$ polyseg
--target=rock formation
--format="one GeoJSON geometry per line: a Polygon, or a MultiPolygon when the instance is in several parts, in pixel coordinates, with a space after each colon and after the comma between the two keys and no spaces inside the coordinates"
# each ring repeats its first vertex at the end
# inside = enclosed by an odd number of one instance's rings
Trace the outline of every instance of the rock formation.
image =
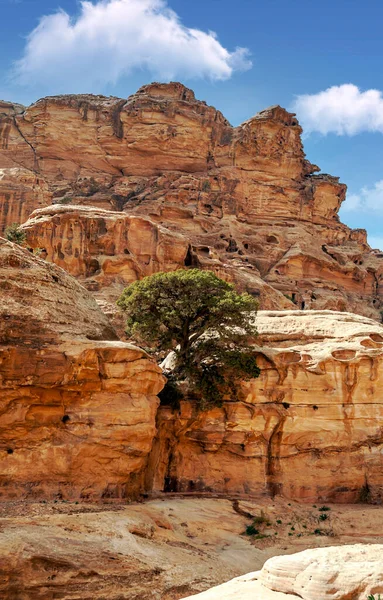
{"type": "Polygon", "coordinates": [[[370,594],[377,595],[383,592],[383,564],[382,559],[383,545],[359,545],[309,550],[289,556],[280,556],[269,559],[260,572],[251,573],[203,593],[187,597],[197,600],[275,600],[295,600],[300,598],[306,600],[365,600],[370,594]]]}
{"type": "Polygon", "coordinates": [[[142,489],[143,472],[155,432],[155,417],[159,401],[156,395],[162,388],[164,380],[158,367],[137,347],[117,341],[117,336],[89,293],[63,270],[0,238],[0,379],[1,401],[0,430],[0,495],[1,499],[24,498],[129,498],[142,489]]]}
{"type": "MultiPolygon", "coordinates": [[[[28,210],[45,206],[50,193],[55,203],[79,204],[146,217],[164,228],[182,235],[189,249],[187,262],[213,271],[260,297],[261,308],[268,309],[304,308],[349,311],[380,319],[383,290],[383,255],[369,248],[364,230],[351,230],[340,222],[337,214],[347,188],[334,177],[315,173],[320,169],[306,161],[301,140],[301,129],[294,115],[279,107],[270,107],[238,127],[232,127],[219,111],[196,99],[192,91],[177,83],[146,85],[127,100],[97,96],[60,96],[43,99],[26,109],[6,103],[0,104],[0,169],[11,170],[22,168],[36,177],[44,193],[19,190],[0,192],[0,199],[14,218],[24,221],[28,212],[12,205],[27,195],[28,210]]],[[[55,237],[62,236],[60,261],[73,267],[73,259],[64,252],[71,241],[61,213],[59,220],[51,210],[43,219],[37,214],[28,225],[31,244],[38,243],[49,251],[53,223],[57,225],[55,237]]],[[[96,246],[90,253],[84,246],[83,263],[98,259],[96,246]]],[[[82,212],[75,218],[89,222],[89,212],[82,212]]],[[[52,250],[49,260],[56,260],[57,256],[52,250]]],[[[168,265],[159,261],[159,268],[166,269],[168,265]]],[[[120,267],[115,278],[120,279],[120,267]]]]}
{"type": "Polygon", "coordinates": [[[150,489],[187,492],[200,491],[260,495],[282,494],[286,497],[309,502],[320,500],[339,502],[354,502],[359,500],[381,502],[383,498],[382,454],[383,448],[383,327],[373,321],[357,315],[327,311],[293,311],[273,312],[261,311],[256,318],[259,332],[258,361],[262,373],[259,378],[243,385],[239,399],[224,402],[223,406],[199,414],[190,402],[182,401],[179,413],[165,407],[160,408],[158,418],[159,434],[155,443],[148,472],[150,489]]]}
{"type": "MultiPolygon", "coordinates": [[[[35,452],[44,457],[54,453],[61,464],[54,483],[79,480],[74,467],[60,456],[60,440],[85,439],[100,426],[96,436],[106,436],[116,472],[107,465],[100,469],[90,494],[121,494],[129,473],[135,473],[129,488],[142,490],[144,474],[146,491],[215,491],[244,494],[283,494],[292,498],[355,501],[362,495],[381,500],[382,398],[380,393],[383,328],[366,316],[380,320],[383,286],[383,256],[367,246],[365,232],[341,225],[337,214],[347,189],[333,177],[314,173],[319,170],[305,159],[297,118],[279,107],[267,109],[234,129],[217,110],[194,98],[193,92],[178,83],[146,85],[127,100],[97,96],[63,96],[44,99],[29,107],[0,103],[0,194],[2,226],[20,220],[29,245],[44,261],[2,242],[4,258],[2,343],[12,348],[5,353],[3,384],[10,390],[4,415],[9,443],[5,444],[5,477],[19,455],[10,443],[19,427],[26,444],[20,465],[39,464],[35,452]],[[122,332],[114,304],[124,285],[157,271],[192,266],[209,269],[260,298],[261,308],[278,311],[259,314],[261,378],[242,387],[241,399],[198,415],[191,404],[183,402],[179,414],[162,407],[157,416],[158,433],[154,445],[156,396],[163,382],[158,370],[141,350],[109,341],[116,336],[87,292],[60,269],[48,263],[56,263],[84,285],[122,332]],[[45,422],[45,409],[25,425],[25,415],[48,403],[52,414],[48,425],[36,428],[36,422],[45,422]],[[125,428],[131,422],[132,443],[124,444],[125,428]],[[322,309],[361,313],[365,317],[322,309]],[[76,396],[76,385],[88,391],[76,396]],[[97,419],[89,414],[99,406],[97,419]],[[33,439],[39,431],[44,442],[33,439]]],[[[80,453],[81,473],[91,469],[80,453]]]]}

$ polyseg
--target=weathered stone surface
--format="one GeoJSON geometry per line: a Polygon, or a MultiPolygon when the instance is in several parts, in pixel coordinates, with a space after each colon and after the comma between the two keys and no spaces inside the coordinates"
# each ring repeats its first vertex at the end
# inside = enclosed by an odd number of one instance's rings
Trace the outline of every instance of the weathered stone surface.
{"type": "Polygon", "coordinates": [[[288,556],[280,556],[269,559],[260,572],[251,573],[203,593],[191,596],[197,600],[293,600],[297,598],[309,600],[365,600],[370,594],[377,595],[383,592],[383,563],[382,559],[383,545],[358,545],[309,550],[288,556]]]}
{"type": "MultiPolygon", "coordinates": [[[[35,172],[57,201],[84,204],[146,216],[160,225],[183,236],[192,249],[190,258],[194,264],[214,271],[259,297],[263,309],[281,309],[297,307],[352,311],[380,320],[383,289],[383,257],[369,248],[364,231],[350,229],[339,222],[338,211],[347,189],[333,177],[315,172],[320,170],[305,159],[301,138],[301,129],[294,115],[277,106],[261,112],[237,128],[232,127],[219,111],[196,99],[192,91],[177,83],[146,85],[127,100],[97,96],[60,96],[43,99],[26,109],[7,104],[0,108],[0,168],[23,167],[35,172]]],[[[63,230],[62,248],[70,243],[63,230]]],[[[49,246],[48,234],[51,228],[47,225],[45,246],[49,246]]],[[[18,208],[12,211],[24,218],[18,208]]]]}
{"type": "Polygon", "coordinates": [[[32,171],[21,168],[0,168],[0,235],[3,235],[6,227],[14,223],[21,223],[25,222],[36,208],[48,205],[51,201],[51,195],[48,190],[48,186],[46,182],[32,171]]]}
{"type": "Polygon", "coordinates": [[[0,497],[4,499],[21,497],[74,498],[129,497],[141,490],[143,471],[156,429],[155,418],[158,402],[157,394],[164,385],[160,369],[137,347],[117,341],[116,334],[90,294],[63,270],[0,238],[0,388],[1,400],[0,423],[0,497]]]}
{"type": "MultiPolygon", "coordinates": [[[[40,503],[28,502],[0,503],[0,595],[3,600],[27,599],[42,600],[58,597],[62,600],[134,600],[175,600],[203,591],[239,575],[261,569],[267,559],[273,556],[290,554],[310,547],[354,543],[356,538],[365,544],[373,542],[382,544],[381,508],[370,506],[332,507],[331,513],[334,529],[332,537],[312,535],[319,513],[314,508],[284,501],[242,502],[236,507],[231,500],[191,498],[166,498],[139,504],[105,506],[86,503],[54,502],[40,503]],[[270,519],[269,536],[258,540],[242,534],[250,520],[237,511],[258,515],[262,512],[270,519]],[[288,520],[295,524],[295,532],[292,537],[288,520]],[[282,519],[283,525],[276,523],[282,519]]],[[[313,575],[313,581],[327,591],[322,559],[312,560],[321,570],[313,575]]],[[[338,576],[333,585],[341,584],[352,562],[345,562],[345,573],[338,576]]],[[[332,575],[339,563],[336,558],[330,566],[332,575]]],[[[238,594],[233,598],[241,600],[242,587],[233,590],[238,594]]],[[[223,593],[216,600],[224,599],[225,586],[217,589],[223,593]]],[[[269,597],[265,594],[251,597],[261,600],[269,597]]],[[[297,573],[295,558],[301,554],[291,557],[297,573]]],[[[282,556],[281,565],[290,557],[282,556]]],[[[291,570],[288,581],[292,581],[291,570]]]]}
{"type": "Polygon", "coordinates": [[[158,490],[173,491],[209,491],[259,495],[280,494],[303,501],[330,500],[338,502],[354,502],[361,498],[381,502],[383,498],[382,460],[383,442],[383,327],[375,322],[357,315],[327,311],[296,311],[274,312],[261,311],[256,319],[259,331],[258,362],[262,372],[259,378],[243,385],[238,398],[225,401],[222,406],[199,414],[190,402],[184,400],[178,413],[162,406],[158,416],[159,435],[154,446],[149,474],[151,486],[158,490]]]}
{"type": "Polygon", "coordinates": [[[113,318],[118,329],[123,332],[123,318],[117,310],[116,300],[127,285],[143,277],[159,271],[169,271],[184,267],[190,254],[190,245],[186,238],[159,225],[144,217],[127,215],[123,213],[85,206],[67,206],[53,205],[46,208],[35,211],[23,227],[27,236],[28,244],[39,249],[46,260],[59,265],[76,278],[93,293],[106,313],[113,318]]]}

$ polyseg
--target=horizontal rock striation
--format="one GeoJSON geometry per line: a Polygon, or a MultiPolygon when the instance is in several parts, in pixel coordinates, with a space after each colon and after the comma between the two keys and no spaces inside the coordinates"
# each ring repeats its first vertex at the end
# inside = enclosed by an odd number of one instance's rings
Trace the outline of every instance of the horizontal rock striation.
{"type": "MultiPolygon", "coordinates": [[[[162,227],[182,235],[190,248],[189,263],[211,270],[258,296],[263,309],[305,308],[350,311],[380,320],[383,289],[383,255],[369,248],[364,230],[351,230],[339,221],[338,212],[347,189],[334,177],[316,172],[320,170],[306,160],[301,140],[302,131],[295,116],[278,106],[262,111],[238,127],[232,127],[219,111],[196,99],[192,91],[178,83],[146,85],[126,100],[87,95],[48,97],[27,108],[3,103],[0,107],[0,168],[10,170],[22,167],[34,173],[41,185],[47,187],[55,202],[85,205],[147,217],[162,227]]],[[[12,204],[8,212],[24,222],[28,213],[13,205],[21,203],[22,189],[3,201],[0,185],[0,202],[12,204]]],[[[44,206],[47,196],[36,193],[28,203],[28,210],[44,206]]],[[[45,234],[40,228],[38,233],[42,247],[49,247],[51,226],[47,222],[45,234]]],[[[65,248],[72,241],[63,227],[61,247],[65,248]]],[[[83,211],[78,218],[87,222],[87,214],[83,211]]],[[[36,232],[29,229],[33,245],[36,232]]],[[[166,269],[166,260],[160,267],[166,269]]]]}
{"type": "Polygon", "coordinates": [[[273,495],[282,494],[286,497],[308,502],[319,500],[339,502],[373,501],[380,503],[383,498],[382,458],[383,444],[383,327],[368,319],[356,315],[326,311],[303,312],[299,311],[273,312],[261,311],[256,319],[259,331],[258,362],[262,372],[259,378],[243,385],[238,398],[225,401],[222,406],[199,414],[190,402],[182,400],[179,412],[161,407],[158,418],[159,433],[152,453],[149,471],[149,487],[170,492],[219,492],[227,494],[273,495]]]}
{"type": "Polygon", "coordinates": [[[142,489],[143,472],[156,430],[155,417],[159,401],[156,395],[163,387],[163,378],[160,370],[143,351],[136,347],[119,341],[114,331],[94,300],[84,288],[61,269],[0,238],[0,498],[79,498],[90,499],[131,497],[142,489]]]}

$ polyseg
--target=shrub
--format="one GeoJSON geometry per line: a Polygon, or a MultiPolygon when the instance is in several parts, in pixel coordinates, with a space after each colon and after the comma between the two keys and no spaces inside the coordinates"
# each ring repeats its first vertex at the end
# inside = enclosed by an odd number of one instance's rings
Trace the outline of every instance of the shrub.
{"type": "Polygon", "coordinates": [[[23,245],[24,244],[26,239],[26,235],[24,231],[20,229],[20,225],[18,223],[14,223],[10,225],[5,229],[5,236],[7,240],[17,244],[19,245],[23,245]]]}
{"type": "Polygon", "coordinates": [[[245,530],[245,534],[249,536],[258,535],[259,535],[259,530],[258,530],[253,526],[255,525],[248,525],[245,530]]]}
{"type": "Polygon", "coordinates": [[[329,508],[331,507],[323,506],[318,509],[320,512],[324,512],[332,510],[329,508]]]}

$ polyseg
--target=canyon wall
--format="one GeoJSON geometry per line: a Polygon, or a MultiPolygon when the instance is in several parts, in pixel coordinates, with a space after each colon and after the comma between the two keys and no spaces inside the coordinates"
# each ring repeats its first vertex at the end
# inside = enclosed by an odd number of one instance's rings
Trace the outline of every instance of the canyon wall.
{"type": "Polygon", "coordinates": [[[61,269],[0,238],[0,385],[1,395],[0,430],[0,499],[33,498],[61,498],[72,499],[129,498],[141,491],[143,472],[156,429],[155,420],[159,400],[156,395],[163,387],[164,378],[156,364],[139,348],[118,341],[115,333],[89,293],[61,269]]]}
{"type": "Polygon", "coordinates": [[[19,221],[32,253],[1,240],[0,386],[2,390],[0,479],[3,496],[126,497],[142,491],[169,492],[212,491],[233,494],[281,494],[301,500],[382,500],[382,358],[383,254],[368,247],[364,230],[351,230],[339,221],[338,213],[347,187],[305,160],[299,125],[294,115],[277,106],[261,112],[238,127],[232,127],[219,111],[194,98],[194,93],[178,83],[146,85],[127,100],[86,95],[44,98],[28,108],[0,102],[0,229],[19,221]],[[206,268],[260,299],[259,344],[255,349],[262,372],[259,379],[242,386],[241,399],[200,414],[185,400],[179,412],[158,406],[157,394],[165,381],[158,368],[143,351],[119,340],[105,313],[123,333],[123,322],[115,303],[124,286],[151,273],[187,267],[206,268]]]}
{"type": "Polygon", "coordinates": [[[326,311],[296,311],[274,312],[260,311],[257,318],[260,346],[256,348],[261,374],[259,378],[242,385],[240,401],[225,401],[222,406],[199,414],[191,402],[183,401],[179,412],[161,406],[158,416],[159,433],[155,443],[148,472],[147,487],[170,492],[218,492],[229,494],[272,496],[276,494],[307,502],[319,501],[354,502],[359,500],[381,502],[383,498],[382,456],[383,444],[383,327],[368,319],[356,315],[326,311]]]}
{"type": "MultiPolygon", "coordinates": [[[[209,269],[259,297],[262,309],[326,309],[355,312],[379,320],[383,293],[383,254],[369,249],[364,230],[351,230],[339,221],[338,212],[346,193],[346,186],[335,177],[317,173],[320,169],[306,160],[301,140],[302,130],[294,115],[277,106],[264,110],[238,127],[232,127],[219,111],[196,99],[192,91],[177,83],[146,85],[128,99],[87,95],[44,98],[28,108],[6,103],[0,104],[0,168],[9,172],[21,169],[36,178],[37,182],[17,185],[17,178],[0,193],[1,227],[12,221],[24,222],[29,213],[52,202],[67,205],[87,205],[132,216],[139,215],[164,229],[182,236],[189,250],[181,265],[193,265],[209,269]]],[[[44,214],[44,227],[41,215],[35,214],[27,227],[30,245],[46,248],[48,260],[59,261],[73,269],[73,258],[64,251],[73,243],[70,228],[64,226],[62,212],[56,217],[53,210],[44,214]]],[[[81,244],[82,262],[104,262],[103,248],[81,244]]],[[[81,223],[86,234],[90,213],[77,211],[75,219],[81,223]]],[[[116,268],[116,295],[122,268],[116,268]]],[[[166,258],[158,263],[158,269],[167,270],[166,258]]],[[[143,236],[147,225],[142,220],[143,236]]]]}

